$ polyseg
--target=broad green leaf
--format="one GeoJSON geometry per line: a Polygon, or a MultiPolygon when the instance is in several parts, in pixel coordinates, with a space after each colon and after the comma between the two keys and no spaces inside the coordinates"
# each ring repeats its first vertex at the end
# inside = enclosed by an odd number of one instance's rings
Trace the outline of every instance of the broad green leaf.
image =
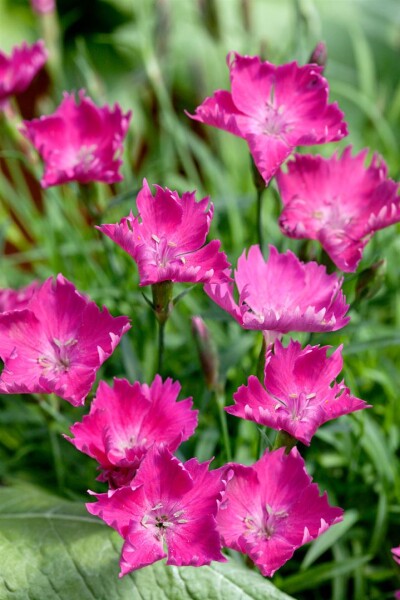
{"type": "Polygon", "coordinates": [[[234,562],[225,564],[215,563],[208,567],[168,567],[160,562],[119,579],[118,560],[122,541],[119,536],[99,520],[89,515],[82,503],[66,501],[26,484],[0,489],[0,600],[234,600],[291,600],[288,596],[278,590],[258,573],[245,569],[234,562]]]}

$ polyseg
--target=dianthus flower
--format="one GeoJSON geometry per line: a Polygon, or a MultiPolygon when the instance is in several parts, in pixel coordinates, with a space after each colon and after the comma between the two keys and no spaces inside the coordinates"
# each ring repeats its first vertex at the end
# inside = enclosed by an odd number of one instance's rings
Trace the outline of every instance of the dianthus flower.
{"type": "Polygon", "coordinates": [[[243,328],[285,333],[292,331],[309,331],[313,332],[337,330],[345,326],[349,320],[345,315],[348,309],[341,287],[341,281],[336,274],[327,274],[325,267],[314,262],[302,263],[291,251],[281,254],[271,245],[269,259],[265,261],[258,246],[251,246],[246,257],[245,251],[239,259],[235,279],[239,294],[239,301],[237,305],[233,296],[234,288],[232,283],[205,285],[205,290],[211,299],[232,315],[243,328]]]}
{"type": "Polygon", "coordinates": [[[282,233],[294,238],[306,238],[318,240],[337,267],[346,272],[355,271],[362,256],[363,249],[375,231],[400,221],[400,197],[397,193],[399,185],[387,178],[387,169],[385,163],[378,155],[374,155],[370,166],[365,168],[364,163],[368,150],[364,150],[354,157],[351,156],[351,147],[347,147],[340,158],[336,155],[328,159],[310,155],[296,155],[293,161],[289,161],[287,174],[280,171],[276,176],[284,207],[280,219],[282,233]]]}
{"type": "Polygon", "coordinates": [[[320,496],[318,488],[306,471],[304,462],[295,447],[287,456],[284,447],[272,452],[266,452],[261,459],[251,466],[245,466],[233,463],[228,465],[233,471],[233,475],[227,483],[226,490],[217,515],[218,528],[225,546],[244,553],[254,562],[264,576],[271,576],[286,562],[291,558],[297,548],[316,538],[332,525],[342,519],[343,509],[329,506],[326,493],[320,496]]]}
{"type": "Polygon", "coordinates": [[[131,113],[123,114],[120,106],[116,104],[113,109],[106,105],[100,108],[96,106],[90,98],[85,97],[85,92],[81,89],[77,103],[74,94],[64,93],[64,99],[54,114],[29,121],[24,121],[22,132],[35,147],[43,159],[45,167],[41,183],[43,188],[73,181],[84,183],[96,181],[107,183],[112,183],[123,180],[119,170],[122,163],[123,140],[127,134],[131,113]]]}
{"type": "Polygon", "coordinates": [[[0,51],[0,110],[4,105],[8,98],[26,90],[35,76],[43,67],[47,59],[47,53],[43,41],[39,40],[29,47],[25,41],[19,46],[14,47],[10,56],[0,51]]]}
{"type": "Polygon", "coordinates": [[[35,281],[27,286],[19,289],[14,289],[8,288],[0,289],[0,313],[15,310],[21,310],[27,307],[31,298],[40,285],[35,281]]]}
{"type": "Polygon", "coordinates": [[[262,62],[259,57],[240,56],[237,52],[228,55],[228,65],[230,70],[231,92],[220,90],[203,102],[190,117],[198,121],[227,131],[246,140],[258,170],[267,184],[280,166],[298,145],[313,145],[342,139],[347,133],[347,128],[337,104],[328,104],[328,84],[322,75],[323,68],[314,64],[299,66],[294,62],[279,66],[266,62],[262,62]]]}
{"type": "Polygon", "coordinates": [[[230,414],[259,423],[277,430],[283,430],[295,438],[308,445],[319,426],[328,421],[348,413],[363,409],[368,406],[364,401],[352,396],[343,381],[339,383],[333,381],[342,369],[343,363],[340,347],[328,358],[327,353],[330,347],[308,346],[302,349],[300,343],[290,340],[287,349],[277,340],[274,345],[273,352],[269,352],[265,367],[264,388],[257,377],[253,376],[249,378],[247,386],[241,386],[234,395],[235,405],[224,409],[230,414]]]}
{"type": "Polygon", "coordinates": [[[4,363],[4,368],[0,377],[0,393],[55,393],[75,406],[83,404],[95,380],[97,370],[112,353],[119,342],[121,337],[130,327],[128,318],[123,316],[113,318],[105,307],[101,312],[96,304],[78,292],[73,285],[60,274],[54,282],[51,277],[39,288],[29,302],[28,308],[0,314],[0,356],[4,363]]]}
{"type": "Polygon", "coordinates": [[[182,198],[175,192],[156,186],[156,194],[152,196],[148,183],[144,180],[143,187],[139,193],[136,201],[139,217],[134,217],[132,213],[116,224],[105,224],[98,228],[122,248],[137,262],[138,266],[141,286],[167,281],[178,282],[209,282],[216,283],[229,280],[226,271],[230,266],[224,253],[219,251],[220,241],[214,240],[205,245],[213,214],[213,206],[207,197],[196,203],[195,193],[183,193],[182,198]]]}
{"type": "Polygon", "coordinates": [[[165,446],[153,446],[145,456],[131,485],[103,494],[93,494],[98,498],[98,503],[90,503],[85,506],[89,512],[100,517],[109,525],[118,531],[125,541],[122,550],[120,565],[121,569],[120,576],[168,557],[167,564],[181,566],[198,566],[207,565],[214,560],[222,562],[226,560],[221,553],[220,537],[217,531],[215,518],[225,483],[221,478],[221,470],[208,471],[209,462],[200,463],[194,458],[182,464],[165,446]]]}
{"type": "Polygon", "coordinates": [[[198,411],[191,409],[193,399],[189,398],[176,402],[180,389],[180,384],[168,378],[163,382],[158,374],[150,386],[136,382],[132,385],[125,379],[114,379],[114,389],[101,380],[95,399],[91,403],[89,415],[84,416],[82,423],[76,423],[70,428],[75,439],[68,438],[78,449],[95,459],[100,464],[101,474],[98,479],[102,481],[108,481],[111,487],[116,488],[130,484],[140,464],[152,444],[165,444],[172,453],[180,444],[191,436],[196,428],[198,411]]]}
{"type": "Polygon", "coordinates": [[[36,13],[40,14],[44,14],[49,13],[54,11],[56,7],[56,3],[55,0],[31,0],[31,4],[32,8],[36,13]]]}

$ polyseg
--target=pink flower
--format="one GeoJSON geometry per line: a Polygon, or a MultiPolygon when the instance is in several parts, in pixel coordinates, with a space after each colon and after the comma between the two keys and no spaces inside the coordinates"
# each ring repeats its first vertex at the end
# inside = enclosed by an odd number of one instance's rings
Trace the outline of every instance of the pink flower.
{"type": "Polygon", "coordinates": [[[226,271],[230,266],[224,253],[219,251],[220,241],[214,240],[204,246],[213,214],[213,206],[207,197],[196,203],[195,193],[183,193],[182,197],[166,188],[156,187],[156,195],[152,196],[148,183],[144,179],[143,186],[137,197],[138,218],[131,213],[116,224],[105,224],[98,228],[125,250],[138,264],[141,286],[167,281],[178,282],[207,282],[218,283],[229,279],[226,271]]]}
{"type": "Polygon", "coordinates": [[[125,541],[123,546],[120,564],[121,568],[120,576],[153,563],[168,556],[167,565],[183,565],[200,566],[209,564],[214,560],[222,562],[226,560],[221,553],[220,539],[216,527],[215,517],[225,482],[221,480],[221,470],[208,471],[209,462],[200,463],[194,458],[182,464],[165,446],[153,446],[143,460],[131,485],[111,491],[106,494],[95,494],[99,502],[85,505],[89,512],[100,517],[109,525],[118,531],[125,541]]]}
{"type": "Polygon", "coordinates": [[[4,363],[4,368],[0,378],[0,393],[54,393],[68,401],[75,406],[83,404],[95,380],[97,370],[112,353],[119,342],[121,337],[130,327],[128,318],[123,316],[113,318],[105,307],[101,312],[96,304],[78,292],[73,285],[60,274],[54,283],[51,277],[37,290],[26,309],[0,314],[0,356],[4,363]]]}
{"type": "Polygon", "coordinates": [[[240,56],[237,52],[228,55],[232,93],[219,89],[213,96],[206,99],[196,110],[195,115],[187,115],[196,120],[220,128],[245,139],[258,169],[267,184],[284,161],[298,145],[311,145],[340,140],[347,135],[347,127],[343,120],[343,114],[338,108],[336,103],[328,104],[328,83],[321,75],[323,68],[314,64],[300,67],[294,62],[280,66],[276,66],[268,62],[263,62],[257,57],[240,56]]]}
{"type": "Polygon", "coordinates": [[[21,310],[27,307],[32,296],[39,286],[39,282],[33,281],[31,284],[18,290],[9,288],[4,289],[0,289],[0,313],[15,310],[21,310]]]}
{"type": "Polygon", "coordinates": [[[341,287],[341,280],[334,274],[328,275],[324,266],[319,265],[315,262],[303,263],[290,251],[280,255],[274,246],[270,246],[269,260],[265,261],[258,246],[251,246],[246,257],[245,251],[239,259],[235,279],[239,294],[239,303],[235,302],[233,294],[233,284],[206,285],[205,290],[212,300],[233,316],[241,326],[247,329],[265,330],[283,333],[291,331],[330,331],[339,329],[345,326],[349,320],[345,315],[348,309],[341,287]]]}
{"type": "Polygon", "coordinates": [[[396,560],[394,561],[400,565],[400,546],[393,548],[392,549],[393,559],[396,560]]]}
{"type": "Polygon", "coordinates": [[[97,460],[102,471],[99,480],[109,482],[110,486],[116,488],[130,484],[140,464],[152,444],[165,444],[173,453],[180,444],[192,435],[197,425],[198,410],[191,410],[192,404],[191,398],[176,402],[181,387],[178,382],[173,383],[169,377],[164,383],[158,374],[150,386],[137,382],[132,385],[125,379],[114,379],[114,390],[101,380],[95,398],[92,402],[89,415],[83,417],[82,423],[76,423],[70,428],[75,439],[68,438],[78,449],[97,460]]]}
{"type": "Polygon", "coordinates": [[[230,414],[253,421],[271,428],[285,431],[308,446],[312,437],[321,424],[345,414],[366,408],[368,405],[363,401],[351,395],[343,381],[337,384],[334,380],[342,369],[343,363],[340,346],[331,356],[327,357],[329,347],[307,346],[302,350],[300,343],[291,340],[287,349],[277,340],[274,345],[273,354],[269,353],[265,368],[265,389],[254,375],[249,378],[247,386],[241,386],[234,395],[235,405],[224,409],[230,414]]]}
{"type": "Polygon", "coordinates": [[[33,10],[39,14],[44,14],[48,13],[53,12],[55,11],[56,5],[55,0],[31,0],[31,5],[33,10]]]}
{"type": "Polygon", "coordinates": [[[26,42],[23,42],[20,47],[13,47],[11,57],[0,51],[0,110],[4,105],[6,100],[11,96],[21,93],[27,89],[35,76],[43,67],[47,59],[47,53],[43,41],[39,40],[29,47],[26,42]]]}
{"type": "Polygon", "coordinates": [[[326,493],[321,497],[318,488],[306,471],[304,462],[295,447],[287,456],[283,447],[273,452],[266,452],[260,460],[250,467],[237,464],[227,465],[233,470],[234,476],[228,481],[225,494],[217,515],[218,528],[225,546],[244,553],[254,562],[264,576],[272,576],[276,570],[291,558],[297,548],[319,536],[333,524],[341,520],[343,512],[341,508],[331,507],[328,503],[326,493]]]}
{"type": "Polygon", "coordinates": [[[64,99],[54,114],[29,121],[24,121],[23,134],[33,144],[44,160],[45,171],[40,184],[44,188],[72,181],[86,183],[96,181],[111,183],[123,180],[119,171],[122,161],[123,141],[128,130],[131,113],[123,114],[121,108],[117,103],[112,110],[108,105],[98,108],[90,98],[85,97],[85,93],[82,89],[79,93],[79,100],[77,104],[74,94],[64,93],[64,99]]]}
{"type": "Polygon", "coordinates": [[[340,158],[336,155],[329,159],[308,155],[296,155],[294,160],[288,163],[288,173],[278,172],[277,179],[284,206],[280,219],[281,231],[291,237],[317,239],[339,269],[348,272],[355,271],[362,256],[363,249],[375,231],[400,221],[400,197],[397,193],[399,185],[387,178],[387,169],[385,163],[378,155],[374,155],[370,166],[365,168],[364,163],[368,150],[364,150],[354,157],[351,156],[351,147],[347,147],[340,158]]]}

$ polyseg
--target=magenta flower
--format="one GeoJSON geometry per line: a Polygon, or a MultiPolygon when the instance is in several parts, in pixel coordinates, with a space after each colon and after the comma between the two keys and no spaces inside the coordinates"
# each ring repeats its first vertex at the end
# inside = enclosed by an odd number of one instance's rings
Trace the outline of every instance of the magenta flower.
{"type": "Polygon", "coordinates": [[[243,328],[248,329],[266,330],[283,333],[291,331],[330,331],[339,329],[345,326],[349,320],[345,315],[348,309],[341,287],[341,280],[334,274],[328,275],[324,266],[319,265],[315,262],[303,263],[290,251],[280,255],[274,246],[270,246],[269,260],[265,261],[258,246],[251,246],[246,257],[245,251],[239,259],[235,279],[239,294],[239,303],[235,303],[233,283],[206,285],[205,290],[212,300],[232,315],[243,328]]]}
{"type": "Polygon", "coordinates": [[[282,233],[294,238],[306,238],[318,240],[338,268],[347,272],[354,272],[362,257],[363,249],[375,231],[400,221],[400,197],[397,193],[399,185],[387,178],[387,169],[385,163],[378,155],[374,155],[370,166],[365,168],[364,163],[368,150],[364,150],[354,157],[351,156],[351,147],[347,147],[340,158],[336,155],[329,159],[308,155],[296,155],[294,160],[288,162],[288,173],[278,172],[277,179],[284,206],[280,219],[282,233]]]}
{"type": "Polygon", "coordinates": [[[25,287],[18,289],[4,288],[6,289],[0,289],[0,313],[15,310],[21,310],[27,307],[32,296],[39,287],[39,282],[33,281],[32,283],[25,287]]]}
{"type": "Polygon", "coordinates": [[[108,105],[98,108],[90,98],[85,97],[85,92],[80,90],[78,104],[73,94],[64,93],[64,99],[54,114],[29,121],[24,121],[23,134],[33,144],[44,160],[45,170],[41,182],[43,188],[73,181],[84,183],[96,181],[107,183],[112,183],[123,180],[119,170],[122,163],[123,140],[127,134],[131,113],[123,114],[121,108],[117,103],[112,110],[108,105]]]}
{"type": "Polygon", "coordinates": [[[11,57],[0,51],[0,110],[4,105],[8,98],[26,90],[36,75],[43,67],[47,59],[47,53],[43,41],[39,40],[29,47],[26,42],[23,42],[20,47],[13,47],[11,57]]]}
{"type": "Polygon", "coordinates": [[[105,307],[101,312],[96,304],[78,292],[73,285],[60,274],[54,282],[50,277],[35,293],[26,309],[0,314],[0,356],[4,363],[4,368],[0,377],[0,393],[55,393],[75,406],[83,404],[95,380],[97,370],[112,353],[123,335],[130,327],[128,318],[123,316],[113,318],[105,307]]]}
{"type": "Polygon", "coordinates": [[[120,564],[121,570],[120,576],[153,563],[168,556],[167,565],[183,565],[200,566],[209,564],[214,560],[222,562],[226,560],[221,553],[221,546],[215,518],[225,483],[221,478],[221,470],[208,471],[209,462],[200,463],[194,458],[182,464],[165,446],[153,446],[143,460],[131,485],[110,491],[106,494],[95,494],[99,502],[85,505],[89,512],[100,517],[109,525],[118,531],[125,541],[123,546],[120,564]]]}
{"type": "Polygon", "coordinates": [[[220,241],[214,240],[204,246],[213,215],[213,206],[207,197],[196,203],[195,193],[183,193],[182,197],[166,188],[156,187],[156,195],[152,196],[148,183],[144,179],[143,186],[137,197],[138,218],[131,213],[116,224],[105,224],[98,228],[127,252],[137,262],[138,266],[141,286],[167,281],[178,282],[205,282],[218,283],[230,279],[226,272],[230,266],[224,253],[219,251],[220,241]]]}
{"type": "Polygon", "coordinates": [[[52,12],[54,12],[55,8],[56,8],[56,4],[55,0],[31,0],[31,5],[33,10],[39,14],[44,14],[52,12]]]}
{"type": "Polygon", "coordinates": [[[394,559],[396,563],[400,565],[400,546],[398,547],[392,548],[392,552],[393,558],[394,559]]]}
{"type": "Polygon", "coordinates": [[[280,166],[298,145],[311,145],[340,140],[347,135],[347,128],[337,104],[328,104],[328,84],[321,74],[324,68],[313,64],[299,67],[295,62],[280,66],[276,66],[268,62],[263,62],[257,57],[240,56],[238,53],[228,54],[227,62],[230,70],[231,92],[219,90],[211,97],[207,98],[196,110],[195,115],[187,115],[198,121],[220,128],[245,139],[258,169],[267,184],[280,166]]]}
{"type": "Polygon", "coordinates": [[[269,353],[265,368],[264,388],[256,376],[250,376],[247,386],[241,386],[234,395],[235,405],[224,409],[229,413],[235,416],[250,420],[277,430],[283,430],[307,445],[321,424],[345,414],[369,407],[364,401],[350,395],[350,391],[343,382],[337,383],[334,380],[342,369],[343,363],[340,346],[329,358],[326,354],[330,347],[308,346],[302,350],[300,343],[291,340],[287,349],[277,340],[274,345],[273,353],[269,353]]]}
{"type": "Polygon", "coordinates": [[[320,496],[318,488],[306,471],[303,459],[295,448],[286,456],[284,447],[272,452],[267,452],[251,467],[238,464],[227,465],[232,469],[234,474],[228,482],[224,496],[217,515],[218,528],[225,546],[244,553],[254,562],[264,576],[271,576],[286,562],[291,558],[297,548],[319,536],[333,524],[342,520],[343,509],[329,506],[326,493],[320,496]]]}
{"type": "Polygon", "coordinates": [[[174,382],[169,378],[164,382],[158,374],[150,386],[136,382],[132,385],[125,379],[114,379],[114,388],[109,387],[104,381],[100,382],[95,399],[92,401],[89,415],[83,417],[83,421],[70,427],[75,439],[67,438],[79,450],[94,458],[99,464],[102,472],[98,479],[109,482],[110,486],[116,488],[129,485],[148,450],[154,444],[164,444],[172,452],[176,450],[180,444],[191,436],[196,428],[198,411],[191,409],[193,403],[191,398],[176,402],[181,387],[178,382],[174,382]]]}

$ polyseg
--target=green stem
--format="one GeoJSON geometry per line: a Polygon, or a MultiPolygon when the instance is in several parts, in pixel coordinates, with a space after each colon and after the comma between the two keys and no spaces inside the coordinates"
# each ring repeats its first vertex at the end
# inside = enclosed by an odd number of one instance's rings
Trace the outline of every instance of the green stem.
{"type": "Polygon", "coordinates": [[[262,384],[264,381],[265,359],[265,357],[267,348],[265,338],[263,334],[262,336],[262,344],[259,355],[257,363],[256,375],[259,380],[262,384]]]}
{"type": "Polygon", "coordinates": [[[262,199],[263,193],[266,188],[266,184],[254,162],[253,158],[251,161],[253,181],[254,185],[256,189],[257,197],[257,232],[258,242],[260,247],[261,253],[263,250],[263,242],[262,219],[262,199]]]}
{"type": "Polygon", "coordinates": [[[227,423],[226,413],[224,409],[225,405],[225,398],[222,390],[215,389],[215,395],[218,409],[223,440],[226,457],[228,462],[232,462],[232,456],[229,435],[227,423]]]}
{"type": "Polygon", "coordinates": [[[257,189],[257,231],[258,243],[260,247],[261,252],[263,252],[263,242],[262,219],[262,198],[263,192],[264,190],[257,189]]]}
{"type": "Polygon", "coordinates": [[[158,363],[157,370],[158,374],[161,374],[162,370],[163,360],[164,349],[165,327],[166,321],[158,321],[158,363]]]}
{"type": "Polygon", "coordinates": [[[298,440],[285,431],[281,429],[278,433],[273,444],[272,451],[276,450],[281,447],[286,447],[285,454],[289,454],[292,448],[296,446],[298,442],[298,440]]]}

